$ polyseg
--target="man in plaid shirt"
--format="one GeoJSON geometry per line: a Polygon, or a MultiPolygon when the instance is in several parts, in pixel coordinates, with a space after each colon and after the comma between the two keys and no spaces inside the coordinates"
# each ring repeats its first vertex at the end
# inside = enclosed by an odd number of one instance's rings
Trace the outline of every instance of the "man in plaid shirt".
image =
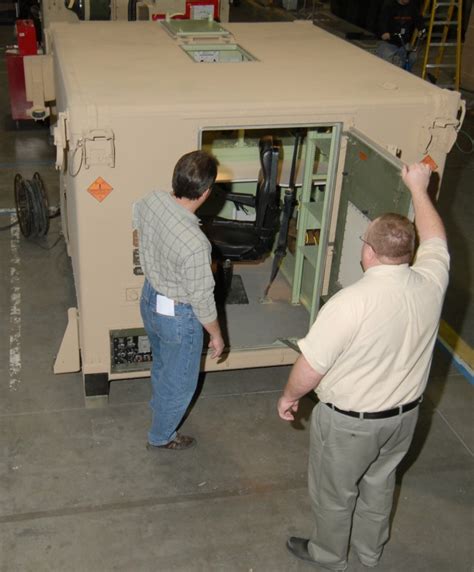
{"type": "Polygon", "coordinates": [[[152,392],[151,402],[152,420],[147,447],[151,449],[183,450],[196,445],[196,439],[178,433],[177,429],[196,390],[203,344],[203,327],[210,337],[211,358],[218,358],[223,352],[224,344],[218,322],[214,296],[214,280],[211,269],[211,245],[201,229],[195,212],[208,199],[217,174],[217,160],[203,151],[193,151],[182,156],[175,166],[172,182],[173,193],[155,191],[134,205],[134,228],[138,231],[140,259],[145,278],[141,301],[141,314],[150,341],[153,357],[151,376],[152,392]]]}

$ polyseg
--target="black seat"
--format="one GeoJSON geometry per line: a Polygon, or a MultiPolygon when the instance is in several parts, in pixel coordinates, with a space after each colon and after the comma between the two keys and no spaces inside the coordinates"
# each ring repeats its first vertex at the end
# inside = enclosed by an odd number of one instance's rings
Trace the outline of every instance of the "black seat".
{"type": "Polygon", "coordinates": [[[255,209],[255,221],[248,221],[232,220],[216,217],[204,222],[204,230],[213,246],[213,255],[221,260],[242,261],[259,260],[271,252],[275,239],[275,235],[279,225],[280,213],[280,198],[277,183],[279,148],[275,146],[272,137],[265,137],[260,140],[259,145],[260,160],[261,166],[257,186],[256,195],[233,193],[225,193],[225,200],[234,202],[238,208],[249,206],[255,209]]]}

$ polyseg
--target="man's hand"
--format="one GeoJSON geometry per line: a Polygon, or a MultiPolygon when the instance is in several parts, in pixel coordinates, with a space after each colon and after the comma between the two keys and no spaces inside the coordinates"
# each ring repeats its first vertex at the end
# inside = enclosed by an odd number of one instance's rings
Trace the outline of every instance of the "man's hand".
{"type": "Polygon", "coordinates": [[[211,322],[203,325],[203,326],[208,333],[210,337],[208,347],[212,349],[211,354],[211,358],[215,359],[220,357],[222,353],[225,346],[222,336],[219,324],[217,318],[211,322]]]}
{"type": "Polygon", "coordinates": [[[209,344],[209,348],[212,348],[211,357],[211,358],[215,359],[220,357],[224,349],[225,345],[222,337],[219,333],[219,335],[211,336],[209,344]]]}
{"type": "Polygon", "coordinates": [[[288,398],[284,395],[279,399],[277,407],[280,418],[286,421],[290,421],[294,420],[294,413],[296,413],[298,409],[299,404],[299,400],[292,400],[288,398]]]}
{"type": "Polygon", "coordinates": [[[408,166],[404,166],[402,170],[402,179],[412,194],[417,193],[426,193],[429,183],[431,174],[431,170],[429,166],[423,163],[418,163],[408,166]]]}
{"type": "Polygon", "coordinates": [[[298,409],[300,399],[310,391],[315,389],[324,376],[315,371],[309,364],[304,355],[300,355],[296,361],[290,373],[289,378],[282,395],[278,402],[277,408],[280,418],[286,421],[290,421],[294,420],[294,414],[298,409]]]}
{"type": "Polygon", "coordinates": [[[430,198],[428,192],[428,187],[431,174],[431,170],[429,166],[423,163],[417,163],[412,165],[403,167],[401,175],[404,182],[409,189],[411,193],[415,216],[415,224],[418,234],[421,243],[432,238],[439,238],[446,241],[446,235],[443,223],[430,198]]]}
{"type": "Polygon", "coordinates": [[[389,41],[390,39],[390,33],[386,32],[381,35],[381,39],[385,41],[389,41]]]}

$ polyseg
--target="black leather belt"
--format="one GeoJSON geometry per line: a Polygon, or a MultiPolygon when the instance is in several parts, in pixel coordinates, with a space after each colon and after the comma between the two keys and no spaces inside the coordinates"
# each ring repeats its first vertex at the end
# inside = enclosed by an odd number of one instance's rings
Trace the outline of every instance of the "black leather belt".
{"type": "Polygon", "coordinates": [[[330,403],[324,403],[329,407],[334,410],[340,413],[351,417],[363,419],[381,419],[388,418],[400,415],[413,409],[419,405],[422,401],[423,397],[421,397],[411,402],[392,409],[376,412],[365,412],[347,411],[340,409],[334,405],[330,403]]]}

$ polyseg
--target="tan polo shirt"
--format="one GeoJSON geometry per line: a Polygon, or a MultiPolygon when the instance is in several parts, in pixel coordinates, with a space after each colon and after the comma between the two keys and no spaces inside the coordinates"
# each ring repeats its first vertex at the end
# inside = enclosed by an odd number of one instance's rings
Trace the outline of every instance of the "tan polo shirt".
{"type": "Polygon", "coordinates": [[[393,266],[383,265],[370,268],[359,281],[335,294],[323,307],[307,336],[298,342],[300,349],[311,366],[321,374],[325,374],[316,391],[320,401],[332,403],[341,409],[363,412],[380,411],[413,401],[423,393],[427,381],[437,334],[442,305],[448,282],[449,258],[446,242],[437,237],[423,242],[418,249],[415,263],[411,267],[406,264],[393,266]]]}

